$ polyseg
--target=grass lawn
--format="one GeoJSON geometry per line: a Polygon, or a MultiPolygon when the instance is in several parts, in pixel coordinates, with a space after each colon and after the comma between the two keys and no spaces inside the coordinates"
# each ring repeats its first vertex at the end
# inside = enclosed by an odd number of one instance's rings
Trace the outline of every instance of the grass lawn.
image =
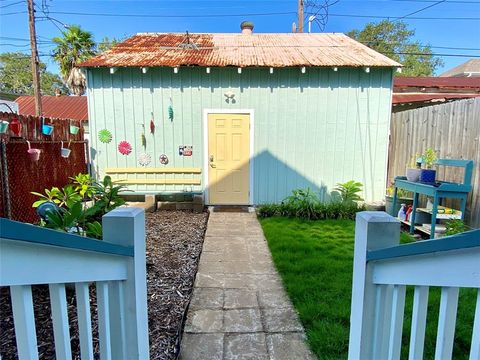
{"type": "MultiPolygon", "coordinates": [[[[353,264],[354,234],[354,222],[349,220],[333,220],[309,221],[287,218],[273,217],[260,220],[277,268],[280,273],[287,291],[300,316],[302,322],[306,330],[310,346],[320,359],[346,359],[348,352],[349,324],[351,300],[351,288],[353,264]]],[[[460,296],[453,359],[468,359],[476,300],[476,289],[461,289],[460,296]]],[[[440,288],[431,288],[430,293],[424,358],[429,359],[434,357],[440,298],[440,288]]],[[[407,357],[408,350],[413,292],[413,287],[407,287],[407,293],[403,337],[402,359],[407,357]]],[[[401,242],[413,241],[408,235],[402,233],[401,242]]]]}

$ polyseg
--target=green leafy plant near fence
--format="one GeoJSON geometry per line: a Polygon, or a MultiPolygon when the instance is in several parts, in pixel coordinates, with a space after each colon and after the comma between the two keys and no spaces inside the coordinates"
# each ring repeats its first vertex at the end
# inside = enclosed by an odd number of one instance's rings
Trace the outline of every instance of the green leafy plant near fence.
{"type": "Polygon", "coordinates": [[[47,202],[52,203],[59,207],[55,210],[50,209],[45,213],[45,219],[40,220],[40,225],[46,227],[79,235],[100,239],[103,238],[101,222],[102,216],[108,212],[124,204],[125,200],[120,197],[120,193],[125,190],[125,186],[120,186],[114,185],[110,176],[105,176],[102,182],[96,182],[87,174],[79,174],[72,178],[73,183],[68,185],[61,189],[56,187],[50,189],[46,189],[44,194],[32,192],[32,194],[37,195],[40,199],[34,202],[32,206],[37,207],[47,202]]]}
{"type": "Polygon", "coordinates": [[[336,219],[354,219],[357,212],[365,210],[365,205],[357,203],[361,198],[357,194],[361,189],[361,183],[356,183],[351,185],[350,182],[343,184],[346,190],[343,194],[341,193],[339,201],[324,202],[320,201],[318,195],[309,189],[301,189],[293,190],[291,195],[286,198],[281,204],[266,204],[260,205],[257,209],[257,215],[261,218],[266,218],[275,216],[279,216],[304,219],[309,220],[336,219]]]}

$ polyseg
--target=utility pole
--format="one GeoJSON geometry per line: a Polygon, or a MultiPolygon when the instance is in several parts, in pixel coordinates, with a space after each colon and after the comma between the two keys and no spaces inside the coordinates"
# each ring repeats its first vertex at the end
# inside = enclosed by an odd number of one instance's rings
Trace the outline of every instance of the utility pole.
{"type": "Polygon", "coordinates": [[[298,32],[303,33],[304,31],[304,1],[302,0],[298,0],[298,32]]]}
{"type": "Polygon", "coordinates": [[[31,50],[31,59],[33,78],[33,86],[35,101],[35,105],[36,115],[41,117],[42,113],[42,108],[40,86],[39,60],[37,49],[36,37],[35,22],[34,7],[33,0],[27,0],[29,17],[30,40],[31,50]]]}

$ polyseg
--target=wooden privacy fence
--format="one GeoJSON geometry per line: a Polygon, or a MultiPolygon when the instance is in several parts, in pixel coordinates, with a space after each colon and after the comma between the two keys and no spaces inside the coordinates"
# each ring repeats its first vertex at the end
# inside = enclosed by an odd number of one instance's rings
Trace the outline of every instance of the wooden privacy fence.
{"type": "Polygon", "coordinates": [[[441,287],[441,294],[435,354],[435,359],[452,359],[459,289],[465,287],[478,289],[470,352],[470,360],[480,359],[480,276],[479,271],[480,245],[480,229],[453,236],[410,244],[399,245],[400,224],[398,220],[383,212],[362,212],[357,214],[355,236],[354,260],[349,355],[349,359],[400,359],[404,316],[406,285],[415,286],[414,294],[409,349],[409,359],[423,359],[428,302],[429,286],[441,287]]]}
{"type": "MultiPolygon", "coordinates": [[[[437,150],[437,158],[473,160],[474,166],[472,180],[472,189],[467,201],[466,221],[473,227],[480,227],[480,98],[455,101],[448,103],[399,112],[392,115],[388,165],[388,180],[390,184],[396,176],[405,175],[407,165],[413,155],[422,153],[427,147],[437,150]]],[[[454,168],[446,167],[440,167],[437,172],[437,179],[462,183],[463,173],[454,168]]],[[[459,209],[457,200],[446,201],[445,205],[459,209]]]]}
{"type": "Polygon", "coordinates": [[[75,291],[81,359],[94,359],[90,305],[89,284],[95,281],[100,351],[100,359],[149,359],[146,278],[145,237],[145,215],[143,209],[133,208],[118,208],[103,216],[104,241],[96,240],[77,236],[0,218],[0,286],[9,286],[11,296],[18,356],[19,360],[34,360],[39,358],[37,344],[35,317],[33,305],[31,285],[48,284],[50,295],[56,359],[72,359],[65,283],[75,283],[75,291]]]}
{"type": "Polygon", "coordinates": [[[34,191],[43,193],[46,188],[62,187],[71,182],[68,178],[87,171],[86,161],[87,145],[83,138],[83,127],[76,122],[60,119],[41,118],[0,112],[0,119],[7,120],[11,125],[15,120],[20,123],[21,129],[19,133],[15,133],[14,129],[20,126],[9,126],[6,133],[0,135],[0,185],[1,189],[0,204],[0,217],[5,217],[24,222],[38,222],[38,217],[31,205],[38,198],[30,193],[34,191]],[[41,149],[39,161],[32,161],[27,154],[28,146],[27,139],[32,148],[41,149]],[[52,135],[43,135],[42,130],[42,123],[53,124],[54,128],[52,135]],[[71,152],[67,158],[61,156],[61,147],[70,148],[71,152]],[[70,126],[79,127],[77,134],[72,134],[70,126]]]}

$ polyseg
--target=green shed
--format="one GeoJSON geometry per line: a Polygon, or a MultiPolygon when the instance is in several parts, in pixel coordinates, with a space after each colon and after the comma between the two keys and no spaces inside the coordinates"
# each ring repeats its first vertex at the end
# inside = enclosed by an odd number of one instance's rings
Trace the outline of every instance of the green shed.
{"type": "Polygon", "coordinates": [[[108,174],[134,191],[142,193],[204,192],[206,204],[256,204],[281,201],[296,188],[311,188],[326,200],[337,183],[353,179],[364,183],[364,197],[367,201],[382,200],[385,191],[393,74],[401,65],[342,34],[335,33],[309,34],[254,34],[247,28],[237,34],[140,33],[125,40],[104,53],[81,64],[87,74],[92,169],[98,178],[108,174]]]}

